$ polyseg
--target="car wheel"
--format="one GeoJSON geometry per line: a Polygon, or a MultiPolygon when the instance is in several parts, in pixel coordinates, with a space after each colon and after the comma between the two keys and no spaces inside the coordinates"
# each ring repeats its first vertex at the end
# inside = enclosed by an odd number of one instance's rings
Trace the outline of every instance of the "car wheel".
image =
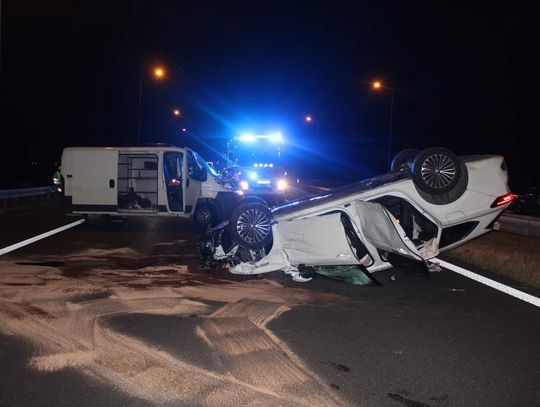
{"type": "Polygon", "coordinates": [[[90,225],[91,226],[97,227],[105,225],[108,221],[109,219],[109,215],[97,214],[88,214],[84,217],[86,218],[86,223],[90,225]]]}
{"type": "Polygon", "coordinates": [[[249,249],[257,250],[261,250],[271,242],[272,238],[272,232],[271,225],[272,215],[267,205],[259,202],[247,202],[239,205],[232,213],[229,224],[230,232],[233,238],[242,246],[249,249]]]}
{"type": "Polygon", "coordinates": [[[202,203],[197,206],[194,215],[194,220],[197,225],[205,230],[209,226],[216,224],[217,216],[216,211],[213,205],[206,203],[202,203]]]}
{"type": "Polygon", "coordinates": [[[415,158],[420,153],[420,149],[408,148],[410,149],[405,149],[397,153],[391,163],[390,169],[391,173],[398,173],[403,169],[407,169],[410,171],[415,158]]]}
{"type": "Polygon", "coordinates": [[[447,149],[438,147],[424,150],[418,154],[413,163],[412,172],[412,178],[415,186],[420,195],[429,202],[434,204],[441,205],[447,204],[456,200],[463,195],[467,187],[468,181],[468,175],[466,166],[454,153],[447,149]]]}

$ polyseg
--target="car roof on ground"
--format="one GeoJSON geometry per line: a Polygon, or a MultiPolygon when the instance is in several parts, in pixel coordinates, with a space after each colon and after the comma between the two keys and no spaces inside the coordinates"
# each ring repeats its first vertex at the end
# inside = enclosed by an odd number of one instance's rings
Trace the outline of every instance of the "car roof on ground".
{"type": "Polygon", "coordinates": [[[272,208],[273,215],[282,216],[300,210],[306,209],[344,198],[394,182],[409,178],[411,176],[403,171],[399,173],[389,173],[364,180],[332,189],[320,195],[311,196],[272,208]]]}

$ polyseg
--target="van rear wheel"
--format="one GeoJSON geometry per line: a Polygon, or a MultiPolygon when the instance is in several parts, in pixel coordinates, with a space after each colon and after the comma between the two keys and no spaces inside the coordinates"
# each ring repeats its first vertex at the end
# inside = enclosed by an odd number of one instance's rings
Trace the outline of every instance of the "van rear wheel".
{"type": "Polygon", "coordinates": [[[204,229],[208,228],[208,227],[216,224],[217,220],[217,212],[214,206],[208,203],[202,203],[197,206],[194,215],[194,220],[196,224],[200,227],[204,229]]]}
{"type": "Polygon", "coordinates": [[[105,214],[89,214],[85,215],[86,223],[90,225],[91,226],[102,226],[107,223],[109,219],[109,215],[105,214]]]}

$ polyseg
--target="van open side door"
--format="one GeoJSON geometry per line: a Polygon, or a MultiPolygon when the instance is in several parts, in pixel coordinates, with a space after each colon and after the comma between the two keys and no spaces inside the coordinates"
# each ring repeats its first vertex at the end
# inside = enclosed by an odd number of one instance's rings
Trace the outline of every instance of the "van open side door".
{"type": "Polygon", "coordinates": [[[168,151],[164,153],[163,160],[163,170],[164,178],[163,180],[166,193],[169,211],[174,212],[184,212],[184,195],[186,173],[185,168],[185,158],[183,152],[173,151],[168,151]]]}

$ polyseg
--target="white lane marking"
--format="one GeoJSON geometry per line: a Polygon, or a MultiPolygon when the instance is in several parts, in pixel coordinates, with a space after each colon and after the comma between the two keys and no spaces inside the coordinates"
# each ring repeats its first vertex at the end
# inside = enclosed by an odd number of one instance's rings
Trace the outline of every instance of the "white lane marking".
{"type": "Polygon", "coordinates": [[[521,291],[478,274],[440,259],[435,258],[430,261],[443,267],[466,277],[495,289],[509,295],[536,306],[540,308],[540,298],[534,296],[521,291]]]}
{"type": "Polygon", "coordinates": [[[12,251],[50,236],[76,226],[85,222],[85,219],[81,219],[71,223],[55,229],[49,231],[33,237],[6,247],[0,249],[0,255],[3,255],[12,251]]]}

